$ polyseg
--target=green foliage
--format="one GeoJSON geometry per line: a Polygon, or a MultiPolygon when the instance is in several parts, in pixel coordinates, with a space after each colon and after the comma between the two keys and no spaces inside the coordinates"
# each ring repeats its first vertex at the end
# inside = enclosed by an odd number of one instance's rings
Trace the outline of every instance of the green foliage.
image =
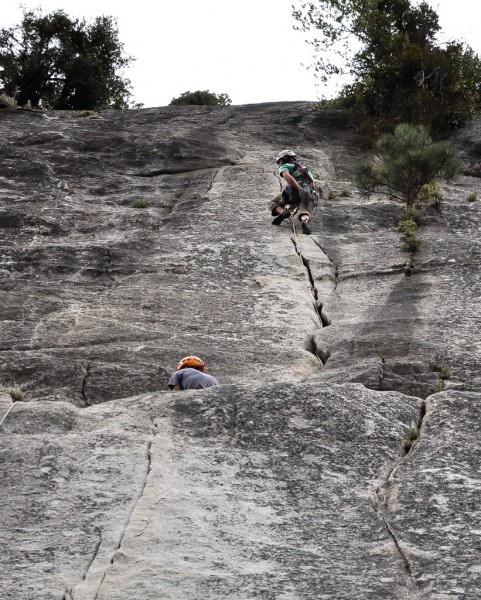
{"type": "Polygon", "coordinates": [[[404,215],[403,220],[411,220],[415,222],[417,226],[421,225],[424,220],[424,215],[423,211],[418,208],[413,206],[414,207],[406,208],[404,215]]]}
{"type": "Polygon", "coordinates": [[[19,388],[17,387],[6,387],[0,386],[0,392],[3,392],[9,394],[14,402],[19,401],[21,401],[25,399],[25,392],[19,388]]]}
{"type": "Polygon", "coordinates": [[[100,114],[96,111],[92,110],[85,110],[83,111],[76,111],[72,113],[72,117],[75,118],[95,118],[93,119],[101,118],[100,114]]]}
{"type": "Polygon", "coordinates": [[[410,219],[403,219],[400,223],[399,225],[399,229],[402,234],[411,234],[415,232],[417,228],[417,224],[414,220],[410,219]]]}
{"type": "Polygon", "coordinates": [[[407,433],[404,439],[403,445],[406,452],[406,453],[409,452],[415,442],[419,439],[420,433],[420,429],[417,427],[412,427],[407,433]]]}
{"type": "Polygon", "coordinates": [[[413,220],[408,218],[404,218],[399,224],[399,229],[401,233],[401,239],[402,247],[403,251],[411,252],[415,252],[419,247],[421,243],[421,239],[417,235],[417,223],[413,220]]]}
{"type": "Polygon", "coordinates": [[[44,16],[40,10],[24,10],[22,21],[16,27],[0,30],[0,80],[6,93],[15,98],[18,105],[39,108],[71,110],[86,110],[112,108],[119,109],[128,107],[130,81],[119,76],[118,71],[128,66],[133,59],[123,55],[123,45],[119,42],[115,19],[111,17],[98,17],[90,24],[84,20],[72,19],[60,9],[44,16]]]}
{"type": "Polygon", "coordinates": [[[227,94],[220,94],[218,95],[207,90],[203,91],[198,91],[192,92],[188,91],[183,93],[177,98],[172,99],[169,106],[178,105],[213,105],[226,106],[231,104],[232,102],[227,94]]]}
{"type": "Polygon", "coordinates": [[[133,202],[131,206],[133,208],[146,208],[149,206],[149,202],[143,199],[138,199],[133,202]]]}
{"type": "Polygon", "coordinates": [[[0,109],[11,108],[16,108],[17,104],[16,104],[15,100],[6,94],[1,93],[0,96],[0,109]]]}
{"type": "Polygon", "coordinates": [[[405,202],[408,208],[412,208],[423,187],[433,182],[435,178],[440,177],[450,180],[459,173],[460,164],[455,155],[453,145],[449,142],[433,142],[426,129],[422,126],[415,126],[407,124],[399,124],[393,134],[384,134],[377,141],[375,145],[375,158],[371,161],[360,161],[356,168],[356,182],[361,193],[364,197],[368,197],[375,191],[386,194],[391,198],[405,202]]]}
{"type": "Polygon", "coordinates": [[[432,392],[434,393],[438,393],[443,391],[445,387],[444,381],[442,380],[437,380],[439,381],[435,382],[432,388],[432,392]]]}
{"type": "Polygon", "coordinates": [[[407,122],[425,125],[434,133],[460,124],[479,112],[481,101],[481,60],[469,46],[453,41],[442,47],[435,41],[440,29],[438,16],[425,0],[416,5],[409,0],[320,0],[310,2],[300,1],[300,8],[292,11],[297,24],[295,28],[304,32],[317,31],[316,39],[311,42],[316,53],[315,73],[323,82],[335,75],[347,75],[353,82],[343,87],[338,104],[353,108],[363,130],[373,137],[392,129],[392,123],[407,122]]]}
{"type": "Polygon", "coordinates": [[[478,196],[476,192],[473,192],[469,194],[468,199],[469,202],[474,202],[478,200],[478,196]]]}
{"type": "Polygon", "coordinates": [[[451,373],[451,371],[449,367],[440,367],[439,370],[439,377],[441,380],[445,380],[449,378],[451,373]]]}
{"type": "Polygon", "coordinates": [[[435,206],[440,206],[441,202],[443,198],[438,182],[434,181],[433,182],[423,185],[419,191],[417,195],[417,200],[420,202],[424,202],[429,203],[435,206]]]}

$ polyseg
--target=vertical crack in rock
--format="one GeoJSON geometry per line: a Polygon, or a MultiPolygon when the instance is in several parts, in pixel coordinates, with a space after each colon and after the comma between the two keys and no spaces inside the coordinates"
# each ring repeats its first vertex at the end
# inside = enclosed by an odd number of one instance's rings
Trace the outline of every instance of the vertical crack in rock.
{"type": "Polygon", "coordinates": [[[409,277],[414,273],[415,269],[414,256],[414,252],[409,252],[408,259],[405,264],[404,271],[405,276],[409,277]]]}
{"type": "Polygon", "coordinates": [[[421,432],[422,427],[426,414],[427,408],[426,403],[426,399],[421,405],[419,418],[415,428],[410,432],[415,434],[409,438],[409,444],[407,444],[405,439],[404,445],[405,455],[409,453],[419,439],[421,432]]]}
{"type": "Polygon", "coordinates": [[[219,169],[216,169],[214,173],[208,187],[207,192],[208,193],[211,191],[214,185],[216,179],[219,172],[219,169]]]}
{"type": "MultiPolygon", "coordinates": [[[[326,326],[330,325],[330,320],[325,315],[322,310],[323,304],[318,298],[318,293],[310,266],[309,261],[303,256],[300,248],[293,238],[292,240],[295,250],[299,257],[307,280],[309,289],[313,302],[314,309],[318,318],[319,328],[321,329],[326,326]]],[[[320,364],[321,368],[325,365],[330,356],[330,351],[319,348],[315,341],[315,336],[312,336],[309,340],[306,349],[317,358],[320,364]]]]}
{"type": "Polygon", "coordinates": [[[152,437],[148,442],[146,448],[146,471],[142,487],[136,500],[128,517],[113,555],[107,567],[104,572],[93,600],[97,600],[102,587],[111,565],[115,563],[116,558],[124,538],[136,509],[144,494],[148,479],[152,470],[152,448],[157,432],[157,424],[154,419],[151,418],[152,428],[152,437]]]}
{"type": "Polygon", "coordinates": [[[302,252],[299,246],[294,239],[291,238],[295,250],[300,259],[305,275],[311,297],[313,302],[313,306],[319,321],[321,329],[323,324],[321,313],[318,302],[318,293],[314,281],[310,267],[309,262],[302,254],[302,252]]]}
{"type": "Polygon", "coordinates": [[[392,539],[395,546],[398,554],[403,564],[405,570],[410,579],[414,582],[412,578],[412,567],[408,558],[406,554],[403,550],[395,534],[391,528],[383,515],[380,516],[383,522],[388,533],[392,539]]]}
{"type": "MultiPolygon", "coordinates": [[[[306,280],[313,303],[314,310],[318,318],[319,328],[322,329],[332,324],[330,320],[323,311],[323,304],[318,297],[318,292],[310,265],[309,261],[303,256],[301,249],[294,238],[291,238],[296,253],[299,257],[306,279],[306,280]]],[[[307,343],[306,350],[313,354],[320,362],[321,368],[325,365],[331,354],[329,350],[320,348],[316,343],[314,335],[312,336],[307,343]]]]}
{"type": "Polygon", "coordinates": [[[89,378],[91,371],[91,365],[87,363],[85,374],[82,381],[81,388],[81,395],[84,401],[86,406],[91,406],[91,404],[87,396],[86,390],[87,380],[89,378]]]}
{"type": "Polygon", "coordinates": [[[106,248],[106,253],[104,259],[104,266],[103,270],[110,280],[115,281],[115,279],[110,271],[110,267],[112,262],[112,252],[110,248],[106,248]]]}
{"type": "Polygon", "coordinates": [[[333,285],[334,283],[333,292],[337,293],[336,292],[339,280],[339,271],[338,266],[332,259],[326,250],[316,239],[312,237],[312,241],[316,244],[326,257],[330,264],[333,274],[333,285]]]}
{"type": "Polygon", "coordinates": [[[385,368],[386,360],[384,357],[380,357],[380,364],[378,370],[378,374],[379,390],[383,390],[383,383],[385,375],[385,368]]]}
{"type": "MultiPolygon", "coordinates": [[[[102,531],[97,525],[93,531],[97,534],[98,538],[93,552],[92,557],[82,577],[81,581],[85,581],[89,574],[91,568],[97,558],[102,542],[102,531]]],[[[65,593],[62,600],[75,600],[74,589],[70,587],[65,593]]]]}
{"type": "Polygon", "coordinates": [[[102,541],[102,533],[101,529],[97,526],[95,528],[94,526],[94,531],[97,535],[98,537],[94,550],[92,557],[88,565],[82,578],[84,581],[87,577],[90,569],[92,565],[97,557],[102,541]]]}
{"type": "Polygon", "coordinates": [[[306,350],[315,356],[319,361],[322,367],[325,365],[330,356],[330,352],[327,350],[323,350],[318,347],[315,340],[315,336],[311,336],[308,341],[306,346],[306,350]]]}
{"type": "Polygon", "coordinates": [[[421,406],[418,420],[414,429],[417,433],[408,448],[406,448],[406,437],[403,441],[403,447],[404,453],[394,463],[381,484],[375,490],[372,500],[372,505],[375,512],[381,520],[386,530],[394,545],[398,557],[408,578],[408,582],[411,587],[416,587],[416,582],[413,576],[413,569],[407,553],[404,548],[403,545],[395,531],[390,524],[389,517],[394,511],[391,505],[391,501],[392,477],[406,456],[419,440],[422,427],[426,412],[426,402],[424,401],[421,406]]]}

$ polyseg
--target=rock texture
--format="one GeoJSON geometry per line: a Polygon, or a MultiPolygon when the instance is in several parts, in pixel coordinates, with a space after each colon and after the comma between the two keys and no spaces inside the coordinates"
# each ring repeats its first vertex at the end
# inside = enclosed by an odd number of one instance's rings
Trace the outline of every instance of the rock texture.
{"type": "Polygon", "coordinates": [[[397,227],[403,208],[378,196],[363,201],[352,183],[352,165],[365,152],[345,116],[301,102],[228,107],[172,107],[100,114],[0,110],[1,263],[0,442],[2,476],[1,597],[10,600],[277,599],[478,599],[481,594],[478,531],[479,462],[480,262],[480,185],[477,176],[478,122],[472,123],[454,137],[466,170],[459,180],[444,187],[442,205],[426,207],[419,251],[412,258],[401,251],[397,227]],[[266,203],[280,188],[272,157],[283,147],[294,147],[322,183],[323,197],[313,219],[313,236],[302,236],[295,224],[272,227],[266,203]],[[222,388],[172,394],[165,385],[180,357],[192,353],[203,356],[222,388]],[[23,390],[26,402],[11,402],[23,390]]]}

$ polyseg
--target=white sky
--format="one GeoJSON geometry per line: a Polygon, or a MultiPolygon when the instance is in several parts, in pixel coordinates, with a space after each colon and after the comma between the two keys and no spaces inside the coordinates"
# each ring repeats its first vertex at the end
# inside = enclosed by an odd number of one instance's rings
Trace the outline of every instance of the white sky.
{"type": "MultiPolygon", "coordinates": [[[[185,91],[208,90],[217,94],[226,93],[234,104],[240,104],[302,100],[315,101],[324,95],[331,97],[336,89],[332,83],[328,88],[319,86],[313,71],[305,69],[312,61],[313,52],[303,33],[293,29],[292,4],[300,6],[300,0],[33,0],[23,0],[17,4],[12,0],[4,0],[0,13],[0,28],[11,27],[21,22],[22,6],[41,9],[46,14],[61,8],[71,17],[82,17],[89,21],[100,15],[116,17],[120,40],[124,45],[125,53],[137,59],[124,74],[132,81],[133,100],[147,107],[165,106],[185,91]]],[[[478,20],[473,11],[477,0],[428,0],[439,16],[445,39],[463,39],[481,56],[481,39],[477,31],[478,20]]]]}

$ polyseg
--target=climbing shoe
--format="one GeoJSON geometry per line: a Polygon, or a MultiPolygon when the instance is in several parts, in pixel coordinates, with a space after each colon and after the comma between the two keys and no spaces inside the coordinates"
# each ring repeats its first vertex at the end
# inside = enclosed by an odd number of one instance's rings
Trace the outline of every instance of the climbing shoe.
{"type": "Polygon", "coordinates": [[[301,220],[301,225],[302,233],[306,235],[310,235],[312,233],[307,221],[305,220],[301,220]]]}
{"type": "Polygon", "coordinates": [[[275,225],[280,225],[282,222],[283,221],[291,215],[290,211],[288,210],[286,210],[276,216],[272,221],[272,224],[275,225]]]}

